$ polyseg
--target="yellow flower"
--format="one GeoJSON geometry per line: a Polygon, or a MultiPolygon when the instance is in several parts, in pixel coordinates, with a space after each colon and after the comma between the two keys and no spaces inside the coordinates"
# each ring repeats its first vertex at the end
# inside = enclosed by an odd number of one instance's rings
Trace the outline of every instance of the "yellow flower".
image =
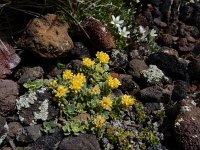
{"type": "Polygon", "coordinates": [[[72,74],[71,70],[65,70],[63,73],[63,79],[68,80],[68,79],[72,79],[73,77],[73,72],[72,74]]]}
{"type": "Polygon", "coordinates": [[[90,92],[92,95],[96,95],[100,94],[100,89],[98,85],[97,85],[93,87],[90,92]]]}
{"type": "Polygon", "coordinates": [[[70,83],[70,88],[76,92],[78,92],[83,86],[86,81],[86,80],[85,76],[81,73],[76,74],[78,75],[74,75],[70,83]]]}
{"type": "Polygon", "coordinates": [[[93,124],[98,128],[99,128],[103,126],[106,120],[103,116],[99,115],[94,119],[93,124]]]}
{"type": "Polygon", "coordinates": [[[65,96],[68,91],[68,90],[65,86],[61,85],[60,84],[56,90],[54,90],[55,94],[55,96],[60,98],[61,97],[65,96]]]}
{"type": "Polygon", "coordinates": [[[107,78],[107,82],[109,86],[111,89],[115,89],[119,87],[121,85],[120,81],[116,78],[114,78],[110,76],[107,78]]]}
{"type": "Polygon", "coordinates": [[[90,68],[94,65],[94,61],[93,61],[89,58],[83,58],[82,64],[87,67],[90,68]]]}
{"type": "Polygon", "coordinates": [[[105,64],[109,63],[109,59],[110,59],[108,54],[107,54],[103,52],[97,52],[96,56],[101,63],[105,64]]]}
{"type": "Polygon", "coordinates": [[[110,97],[103,97],[102,101],[100,102],[102,107],[104,108],[102,109],[109,110],[112,106],[112,99],[111,101],[110,97]]]}
{"type": "Polygon", "coordinates": [[[122,96],[121,99],[121,104],[125,107],[127,108],[135,104],[135,99],[133,98],[129,95],[126,95],[126,94],[122,96]]]}
{"type": "Polygon", "coordinates": [[[55,87],[57,85],[57,81],[55,80],[51,80],[53,81],[50,81],[49,85],[52,87],[55,87]]]}

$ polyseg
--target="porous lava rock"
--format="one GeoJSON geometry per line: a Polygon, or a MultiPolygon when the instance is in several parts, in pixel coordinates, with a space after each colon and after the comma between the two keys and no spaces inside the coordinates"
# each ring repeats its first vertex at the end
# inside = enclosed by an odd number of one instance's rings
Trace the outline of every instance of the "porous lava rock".
{"type": "Polygon", "coordinates": [[[200,127],[200,109],[199,107],[195,107],[189,111],[185,111],[185,112],[179,114],[176,119],[174,128],[175,136],[177,141],[178,147],[181,150],[199,150],[200,148],[200,127]]]}
{"type": "Polygon", "coordinates": [[[17,83],[11,80],[5,80],[1,79],[0,82],[0,115],[4,116],[8,116],[6,115],[13,113],[15,111],[16,103],[16,98],[19,92],[18,89],[17,83]]]}
{"type": "Polygon", "coordinates": [[[86,18],[81,24],[89,36],[91,41],[92,41],[93,45],[100,50],[110,50],[115,48],[116,47],[112,36],[110,32],[108,31],[106,26],[98,20],[94,18],[90,17],[91,18],[86,18]]]}
{"type": "Polygon", "coordinates": [[[70,38],[68,34],[68,30],[69,26],[67,22],[65,22],[61,21],[57,15],[53,14],[48,14],[43,17],[39,18],[35,18],[31,20],[27,28],[27,29],[22,36],[18,41],[18,46],[22,48],[30,50],[38,54],[42,57],[47,58],[56,58],[62,56],[66,56],[74,46],[74,45],[71,38],[70,38]]]}

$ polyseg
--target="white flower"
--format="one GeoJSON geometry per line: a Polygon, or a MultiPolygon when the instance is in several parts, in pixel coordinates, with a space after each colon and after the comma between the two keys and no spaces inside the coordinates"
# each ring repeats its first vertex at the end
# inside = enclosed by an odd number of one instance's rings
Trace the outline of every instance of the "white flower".
{"type": "Polygon", "coordinates": [[[130,33],[130,31],[126,31],[126,27],[123,27],[123,29],[119,28],[118,29],[119,33],[122,37],[126,37],[127,38],[130,33]]]}
{"type": "Polygon", "coordinates": [[[150,32],[150,36],[153,37],[157,36],[159,34],[156,34],[156,30],[154,29],[153,28],[150,32]]]}
{"type": "Polygon", "coordinates": [[[146,37],[148,33],[148,30],[143,27],[144,26],[139,26],[139,31],[142,36],[141,35],[141,40],[144,40],[146,37]]]}
{"type": "Polygon", "coordinates": [[[112,15],[112,19],[111,24],[115,25],[118,29],[121,25],[122,23],[123,25],[124,20],[120,20],[120,16],[114,17],[116,16],[112,15]]]}

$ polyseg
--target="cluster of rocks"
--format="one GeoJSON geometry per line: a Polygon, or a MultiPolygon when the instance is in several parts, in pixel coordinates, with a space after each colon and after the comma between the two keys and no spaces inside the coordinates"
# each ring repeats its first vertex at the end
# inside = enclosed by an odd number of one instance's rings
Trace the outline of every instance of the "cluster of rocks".
{"type": "MultiPolygon", "coordinates": [[[[143,43],[138,45],[125,54],[121,50],[117,50],[112,36],[103,23],[93,18],[87,18],[81,24],[87,34],[82,36],[89,40],[93,43],[91,47],[107,51],[110,55],[110,63],[112,76],[119,78],[122,84],[116,94],[123,93],[127,93],[134,96],[144,104],[148,113],[151,114],[156,110],[160,110],[164,108],[167,116],[158,130],[156,131],[164,133],[164,140],[160,142],[168,149],[172,149],[176,146],[177,149],[185,150],[192,149],[196,150],[200,148],[200,92],[199,88],[200,70],[200,51],[200,37],[199,33],[200,27],[199,17],[200,11],[200,3],[189,3],[182,5],[181,1],[162,0],[140,0],[143,8],[139,18],[143,26],[156,26],[159,30],[159,35],[157,42],[161,48],[160,51],[147,56],[145,52],[149,48],[143,43]],[[177,10],[180,6],[180,12],[177,10]],[[94,47],[98,45],[98,48],[94,47]],[[174,14],[179,13],[179,15],[174,14]]],[[[52,134],[44,135],[40,132],[41,121],[47,121],[58,116],[59,111],[55,104],[51,101],[52,97],[48,90],[43,88],[37,91],[33,92],[24,93],[22,86],[24,83],[45,77],[51,78],[61,73],[62,69],[58,68],[55,64],[46,64],[50,61],[45,62],[39,66],[21,66],[15,73],[14,77],[16,81],[9,80],[10,75],[15,67],[19,64],[20,60],[14,49],[9,44],[0,42],[0,124],[0,142],[3,150],[10,149],[15,149],[15,142],[27,150],[36,149],[58,149],[62,150],[67,149],[85,149],[99,150],[100,146],[97,139],[94,135],[86,134],[81,134],[77,137],[69,136],[65,138],[59,129],[52,134]]],[[[68,34],[69,24],[60,20],[55,14],[49,14],[41,18],[36,18],[32,20],[23,35],[18,41],[19,47],[32,52],[43,58],[56,58],[72,56],[68,59],[65,68],[76,70],[80,67],[82,57],[91,57],[96,51],[91,51],[81,42],[73,42],[68,34]]],[[[153,147],[148,149],[166,149],[153,147]]]]}

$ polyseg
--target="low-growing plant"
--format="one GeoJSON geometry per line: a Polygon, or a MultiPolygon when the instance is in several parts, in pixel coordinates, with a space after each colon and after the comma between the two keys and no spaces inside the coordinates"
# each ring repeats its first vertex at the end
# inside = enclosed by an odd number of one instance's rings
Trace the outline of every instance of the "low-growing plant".
{"type": "Polygon", "coordinates": [[[57,127],[56,123],[52,122],[54,121],[50,121],[48,122],[43,122],[41,130],[42,131],[48,134],[49,133],[54,133],[55,131],[56,126],[57,127]]]}

